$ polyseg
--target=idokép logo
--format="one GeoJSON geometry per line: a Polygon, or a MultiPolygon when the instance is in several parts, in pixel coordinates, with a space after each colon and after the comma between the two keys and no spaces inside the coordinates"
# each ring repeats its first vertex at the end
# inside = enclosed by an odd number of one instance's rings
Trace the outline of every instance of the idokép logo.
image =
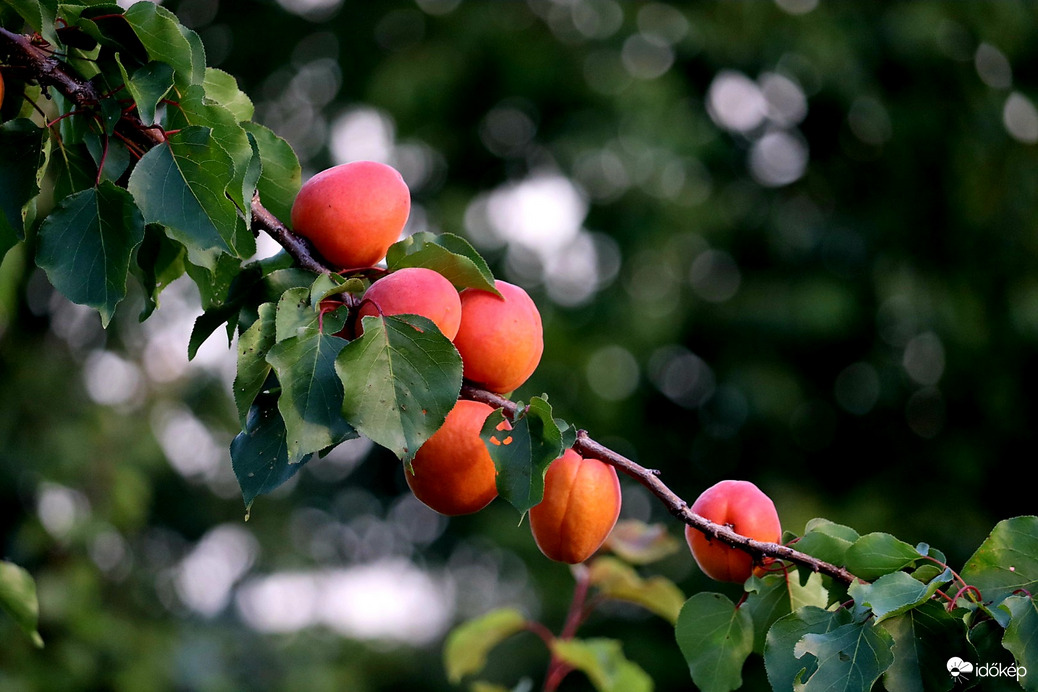
{"type": "Polygon", "coordinates": [[[957,657],[952,657],[947,661],[946,668],[953,679],[957,682],[966,682],[972,674],[979,678],[1008,677],[1014,678],[1018,681],[1027,674],[1027,670],[1024,666],[1006,665],[998,663],[974,664],[957,657]]]}

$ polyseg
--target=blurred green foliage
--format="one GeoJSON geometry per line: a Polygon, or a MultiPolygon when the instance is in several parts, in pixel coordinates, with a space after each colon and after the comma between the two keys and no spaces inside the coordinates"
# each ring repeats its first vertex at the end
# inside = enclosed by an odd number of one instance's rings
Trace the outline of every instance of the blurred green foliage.
{"type": "MultiPolygon", "coordinates": [[[[671,4],[587,0],[237,3],[185,0],[168,5],[203,36],[211,63],[233,74],[257,104],[257,118],[294,144],[308,174],[352,156],[388,158],[405,172],[416,202],[411,229],[455,232],[471,237],[501,277],[527,286],[544,314],[547,340],[543,365],[519,395],[548,392],[554,412],[650,468],[688,501],[720,478],[751,479],[774,497],[786,527],[796,533],[814,516],[935,545],[959,566],[1000,518],[1034,512],[1032,457],[1038,314],[1036,15],[1029,3],[901,3],[878,7],[798,1],[671,4]]],[[[17,247],[0,267],[0,552],[38,579],[44,649],[38,652],[9,619],[0,618],[0,690],[337,690],[450,689],[439,660],[444,627],[498,605],[516,605],[557,630],[564,616],[572,580],[566,568],[543,559],[510,508],[500,503],[473,517],[438,521],[409,502],[398,461],[364,446],[311,465],[286,489],[258,500],[246,525],[226,450],[236,426],[223,344],[214,336],[191,365],[185,359],[196,301],[187,290],[169,289],[154,320],[140,326],[127,309],[103,332],[95,315],[62,302],[17,247]],[[248,603],[279,604],[271,575],[336,575],[362,565],[409,563],[431,575],[441,614],[413,641],[319,625],[279,634],[258,630],[248,603]]],[[[629,606],[605,608],[582,632],[623,639],[626,655],[649,672],[659,689],[689,689],[688,673],[668,625],[629,606]]],[[[491,655],[489,669],[502,685],[542,676],[548,657],[533,635],[522,635],[491,655]]],[[[712,586],[682,553],[657,567],[690,594],[712,586]]],[[[675,524],[644,491],[625,480],[625,516],[675,524]]],[[[312,612],[359,609],[348,601],[310,603],[312,612]]],[[[762,669],[745,671],[747,690],[765,685],[762,669]]],[[[395,583],[405,590],[413,576],[403,569],[395,583]]],[[[563,689],[588,689],[575,675],[563,689]]]]}

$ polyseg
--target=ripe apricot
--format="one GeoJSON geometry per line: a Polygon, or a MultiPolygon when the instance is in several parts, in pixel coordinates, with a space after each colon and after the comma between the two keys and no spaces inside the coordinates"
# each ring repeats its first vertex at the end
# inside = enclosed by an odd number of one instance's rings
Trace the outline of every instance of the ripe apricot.
{"type": "Polygon", "coordinates": [[[340,269],[370,267],[384,258],[388,249],[399,237],[410,212],[410,193],[400,174],[391,166],[371,161],[357,161],[332,167],[317,174],[302,185],[291,210],[291,221],[295,231],[309,240],[324,258],[340,269]]]}
{"type": "MultiPolygon", "coordinates": [[[[448,339],[453,339],[457,333],[461,318],[461,304],[458,292],[450,282],[439,273],[425,268],[403,268],[385,276],[372,283],[365,293],[358,314],[362,318],[368,315],[379,315],[416,314],[429,318],[448,339]]],[[[362,331],[361,323],[358,322],[358,330],[362,331]]]]}
{"type": "Polygon", "coordinates": [[[493,410],[489,405],[478,402],[460,399],[447,416],[443,426],[426,441],[415,455],[410,470],[405,466],[405,478],[414,495],[430,508],[442,514],[452,516],[473,513],[483,508],[497,496],[495,466],[480,436],[482,425],[493,410]]]}
{"type": "Polygon", "coordinates": [[[539,311],[530,296],[521,287],[499,280],[494,283],[501,297],[489,292],[470,288],[461,292],[461,322],[454,343],[463,360],[465,377],[491,391],[502,393],[513,391],[525,382],[535,370],[543,352],[543,331],[539,311]]]}
{"type": "Polygon", "coordinates": [[[543,500],[530,510],[530,525],[535,542],[543,554],[552,560],[572,564],[584,562],[601,546],[615,525],[621,509],[621,491],[616,471],[612,466],[593,458],[583,458],[570,448],[562,456],[551,463],[545,475],[543,500]]]}
{"type": "MultiPolygon", "coordinates": [[[[748,481],[726,480],[718,483],[704,491],[692,505],[692,511],[716,523],[729,526],[738,534],[761,541],[776,542],[781,539],[781,525],[775,506],[771,499],[754,484],[748,481]]],[[[750,577],[754,568],[751,555],[712,539],[689,526],[685,530],[686,540],[697,563],[704,573],[716,580],[741,583],[750,577]]]]}

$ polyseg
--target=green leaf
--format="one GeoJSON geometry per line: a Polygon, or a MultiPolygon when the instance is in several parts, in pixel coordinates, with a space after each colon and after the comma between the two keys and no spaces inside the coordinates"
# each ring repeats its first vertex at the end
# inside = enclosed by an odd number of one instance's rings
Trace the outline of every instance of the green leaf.
{"type": "Polygon", "coordinates": [[[108,181],[103,181],[101,185],[66,197],[41,225],[38,238],[37,264],[45,271],[52,284],[71,301],[98,309],[104,326],[110,322],[117,305],[125,296],[130,259],[144,238],[144,220],[129,193],[108,181]]]}
{"type": "Polygon", "coordinates": [[[816,606],[805,606],[779,619],[772,625],[767,634],[764,652],[764,658],[768,679],[774,692],[793,692],[795,685],[816,671],[817,666],[814,658],[802,659],[794,653],[795,647],[803,637],[811,633],[821,634],[829,632],[851,621],[851,615],[845,608],[832,612],[816,606]]]}
{"type": "MultiPolygon", "coordinates": [[[[58,144],[48,162],[48,174],[54,181],[53,193],[55,205],[59,203],[70,195],[85,190],[94,186],[96,181],[96,166],[86,146],[58,144]]],[[[92,137],[95,142],[100,138],[92,137]]]]}
{"type": "Polygon", "coordinates": [[[1022,595],[1014,595],[1006,598],[999,607],[1009,612],[1012,616],[1002,641],[1003,647],[1012,653],[1019,667],[1035,672],[1018,678],[1024,689],[1029,691],[1038,690],[1038,604],[1033,597],[1022,595]]]}
{"type": "Polygon", "coordinates": [[[810,521],[805,528],[805,533],[796,543],[797,550],[813,556],[824,561],[839,565],[844,563],[847,551],[860,537],[857,532],[850,528],[821,518],[817,518],[810,521]]]}
{"type": "Polygon", "coordinates": [[[90,177],[89,184],[81,186],[79,190],[94,184],[97,168],[103,163],[102,179],[111,181],[117,184],[131,164],[131,156],[127,147],[121,142],[116,139],[102,136],[96,133],[90,132],[84,138],[84,142],[93,161],[93,165],[88,168],[90,177]]]}
{"type": "Polygon", "coordinates": [[[255,138],[262,163],[261,173],[257,186],[263,206],[276,217],[283,220],[290,219],[292,205],[301,185],[301,168],[297,157],[291,146],[283,139],[264,126],[251,122],[242,122],[242,127],[255,138]]]}
{"type": "Polygon", "coordinates": [[[494,284],[494,278],[485,261],[467,241],[459,236],[447,233],[438,235],[428,232],[418,232],[392,245],[387,252],[387,265],[390,271],[408,267],[421,267],[433,270],[441,274],[459,289],[471,287],[499,294],[494,284]]]}
{"type": "Polygon", "coordinates": [[[242,430],[246,425],[248,413],[254,401],[263,389],[272,368],[266,359],[267,354],[275,342],[275,318],[276,306],[269,302],[261,305],[258,310],[258,319],[239,336],[237,348],[238,352],[236,376],[233,385],[233,394],[242,430]]]}
{"type": "Polygon", "coordinates": [[[157,145],[141,158],[130,177],[128,187],[148,223],[159,223],[166,227],[171,237],[185,246],[190,263],[211,270],[215,269],[220,254],[232,253],[239,226],[244,226],[233,203],[224,193],[232,163],[230,157],[212,138],[209,128],[189,127],[170,137],[167,146],[157,145]]]}
{"type": "Polygon", "coordinates": [[[392,451],[405,462],[409,462],[422,444],[440,427],[457,400],[462,380],[461,358],[449,340],[444,337],[430,320],[416,315],[368,316],[363,318],[363,335],[343,348],[336,362],[336,369],[344,387],[343,417],[359,431],[373,441],[392,451]]]}
{"type": "Polygon", "coordinates": [[[563,454],[562,436],[553,418],[550,404],[542,397],[534,397],[528,406],[518,406],[513,421],[506,421],[502,410],[498,409],[489,416],[482,427],[481,436],[490,453],[497,470],[497,489],[500,496],[523,514],[543,500],[544,476],[549,465],[563,454]]]}
{"type": "Polygon", "coordinates": [[[245,429],[232,440],[230,447],[232,466],[242,492],[247,518],[256,496],[272,492],[295,475],[311,457],[306,457],[294,464],[289,464],[286,426],[278,411],[273,397],[261,397],[250,409],[245,429]]]}
{"type": "Polygon", "coordinates": [[[702,692],[725,692],[739,688],[742,684],[742,668],[753,647],[753,623],[748,612],[736,607],[727,597],[719,593],[701,592],[691,597],[681,609],[675,630],[678,645],[689,667],[692,679],[702,692]]]}
{"type": "Polygon", "coordinates": [[[27,571],[14,563],[0,560],[0,607],[10,615],[21,629],[31,638],[35,646],[43,648],[43,641],[37,630],[39,608],[35,582],[27,571]]]}
{"type": "Polygon", "coordinates": [[[42,161],[44,131],[29,120],[20,118],[1,124],[0,129],[0,260],[9,249],[24,238],[24,228],[27,208],[39,192],[39,186],[36,175],[42,161]]]}
{"type": "Polygon", "coordinates": [[[829,594],[819,573],[810,572],[803,584],[797,571],[792,571],[788,574],[773,574],[762,577],[751,576],[744,586],[747,592],[747,597],[741,608],[749,613],[754,625],[754,651],[759,653],[764,651],[767,634],[771,626],[780,618],[804,606],[827,607],[829,594]]]}
{"type": "Polygon", "coordinates": [[[878,623],[888,618],[899,615],[929,600],[940,586],[951,581],[953,577],[950,569],[946,569],[928,583],[923,583],[904,572],[893,572],[882,576],[870,583],[855,582],[849,586],[849,594],[858,604],[870,607],[878,623]]]}
{"type": "Polygon", "coordinates": [[[145,303],[140,316],[141,321],[146,320],[158,306],[158,298],[162,290],[185,272],[185,251],[182,245],[166,237],[161,228],[156,225],[146,225],[144,239],[137,253],[137,262],[130,268],[137,276],[144,290],[145,303]]]}
{"type": "MultiPolygon", "coordinates": [[[[639,520],[619,520],[606,540],[604,546],[629,563],[636,564],[647,564],[657,561],[674,553],[681,549],[683,542],[673,537],[668,531],[666,525],[659,523],[650,525],[639,520]]],[[[567,447],[564,439],[563,446],[567,447]]]]}
{"type": "Polygon", "coordinates": [[[865,580],[872,580],[905,567],[921,557],[919,551],[914,547],[886,533],[874,532],[861,537],[848,548],[845,558],[845,566],[854,575],[865,580]]]}
{"type": "Polygon", "coordinates": [[[997,603],[1021,589],[1033,594],[1038,593],[1038,516],[1023,516],[1000,521],[966,564],[960,574],[966,583],[976,586],[981,592],[985,601],[997,603]]]}
{"type": "Polygon", "coordinates": [[[185,88],[192,84],[200,84],[204,78],[204,52],[199,55],[201,44],[195,33],[180,25],[175,15],[167,9],[150,2],[138,2],[127,9],[123,16],[143,45],[151,61],[166,63],[173,68],[177,85],[185,88]]]}
{"type": "Polygon", "coordinates": [[[120,59],[120,55],[116,52],[115,59],[122,74],[127,90],[137,106],[138,113],[141,120],[145,125],[152,125],[157,122],[156,115],[157,105],[173,87],[174,81],[174,72],[171,66],[163,62],[150,62],[134,71],[131,78],[120,59]]]}
{"type": "Polygon", "coordinates": [[[794,654],[798,659],[810,654],[817,659],[817,669],[806,678],[806,683],[803,687],[804,692],[812,692],[816,690],[844,690],[848,692],[867,692],[893,661],[893,638],[886,630],[875,626],[870,622],[852,622],[825,633],[808,633],[794,646],[794,654]]]}
{"type": "Polygon", "coordinates": [[[558,658],[585,673],[598,692],[650,692],[653,688],[652,681],[642,668],[630,661],[624,656],[621,643],[615,640],[597,638],[584,640],[575,639],[563,640],[555,640],[552,644],[552,651],[558,658]]]}
{"type": "Polygon", "coordinates": [[[953,656],[970,658],[966,641],[966,629],[962,620],[949,614],[941,604],[935,601],[929,601],[900,615],[883,621],[882,626],[894,639],[893,662],[884,674],[883,686],[891,692],[945,692],[953,687],[954,681],[946,669],[947,661],[953,656]]]}
{"type": "MultiPolygon", "coordinates": [[[[356,432],[342,416],[343,400],[343,385],[336,372],[336,358],[348,341],[314,328],[297,335],[278,341],[268,351],[267,360],[273,367],[282,388],[278,406],[285,423],[288,440],[288,460],[291,465],[297,463],[307,456],[356,436],[356,432]]],[[[335,330],[341,329],[341,322],[328,328],[335,330]]]]}
{"type": "Polygon", "coordinates": [[[676,624],[679,613],[685,601],[685,597],[681,590],[670,580],[658,575],[644,579],[630,566],[615,558],[602,556],[592,561],[589,567],[590,585],[596,587],[603,596],[636,604],[641,606],[667,620],[672,624],[676,624]]]}
{"type": "Polygon", "coordinates": [[[448,635],[444,647],[444,664],[448,679],[453,684],[457,684],[467,675],[475,674],[483,670],[489,652],[501,642],[524,629],[527,623],[526,618],[517,610],[510,608],[500,608],[459,625],[448,635]]]}
{"type": "Polygon", "coordinates": [[[56,33],[55,18],[58,3],[54,0],[47,0],[42,2],[38,0],[5,0],[25,21],[35,32],[41,34],[51,45],[57,45],[59,41],[56,33]]]}
{"type": "Polygon", "coordinates": [[[275,342],[315,332],[318,328],[319,312],[311,308],[309,298],[310,290],[304,287],[296,287],[284,291],[278,301],[275,322],[275,342]]]}
{"type": "Polygon", "coordinates": [[[254,106],[251,100],[238,86],[236,79],[228,73],[212,67],[206,67],[203,85],[207,97],[220,104],[233,114],[238,122],[250,121],[254,114],[254,106]]]}

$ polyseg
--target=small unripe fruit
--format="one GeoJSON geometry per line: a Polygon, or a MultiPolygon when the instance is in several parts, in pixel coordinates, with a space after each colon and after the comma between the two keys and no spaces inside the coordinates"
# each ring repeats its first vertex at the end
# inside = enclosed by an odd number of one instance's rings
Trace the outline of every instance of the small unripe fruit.
{"type": "Polygon", "coordinates": [[[543,331],[539,311],[530,296],[521,287],[499,280],[494,283],[501,297],[489,292],[470,288],[461,292],[462,318],[454,343],[463,360],[465,377],[491,391],[502,393],[510,392],[522,385],[536,369],[543,352],[543,331]]]}
{"type": "Polygon", "coordinates": [[[295,232],[308,239],[325,259],[340,269],[369,267],[383,259],[388,249],[399,237],[410,212],[410,193],[400,174],[390,166],[373,161],[358,161],[332,167],[317,174],[302,185],[291,210],[291,221],[295,232]]]}
{"type": "Polygon", "coordinates": [[[493,409],[486,404],[460,399],[447,417],[442,427],[425,442],[415,455],[411,470],[405,466],[405,478],[414,495],[430,508],[442,514],[452,516],[473,513],[483,508],[497,496],[495,466],[480,436],[483,424],[493,409]]]}
{"type": "MultiPolygon", "coordinates": [[[[773,501],[755,485],[747,481],[726,480],[718,483],[704,491],[692,505],[692,511],[715,523],[730,526],[735,533],[760,541],[777,542],[781,539],[781,524],[773,501]]],[[[754,570],[753,560],[749,554],[710,538],[689,526],[685,530],[686,540],[697,563],[704,573],[718,581],[742,583],[751,576],[754,570]]]]}
{"type": "MultiPolygon", "coordinates": [[[[458,292],[450,282],[439,273],[425,268],[403,268],[385,276],[372,283],[365,293],[358,313],[361,318],[368,315],[380,315],[416,314],[429,318],[448,339],[453,339],[457,333],[461,318],[461,304],[458,292]]],[[[363,331],[359,321],[358,330],[363,331]]]]}
{"type": "Polygon", "coordinates": [[[621,509],[621,491],[616,471],[612,466],[593,458],[583,458],[570,448],[562,456],[551,463],[545,475],[543,500],[530,510],[530,525],[535,542],[543,554],[552,560],[572,564],[584,562],[600,547],[616,524],[621,509]]]}

